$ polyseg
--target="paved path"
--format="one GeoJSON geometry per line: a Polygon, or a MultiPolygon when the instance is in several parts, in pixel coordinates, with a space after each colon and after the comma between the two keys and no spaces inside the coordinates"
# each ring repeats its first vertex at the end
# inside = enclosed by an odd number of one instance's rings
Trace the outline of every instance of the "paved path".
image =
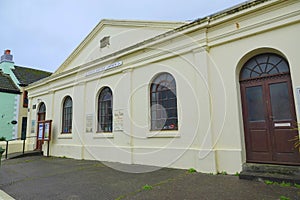
{"type": "MultiPolygon", "coordinates": [[[[93,199],[108,200],[115,199],[138,200],[167,199],[174,200],[219,199],[257,199],[274,200],[284,196],[293,199],[300,199],[300,189],[295,187],[284,187],[277,185],[266,185],[266,183],[243,180],[239,180],[237,176],[221,175],[213,175],[198,173],[188,173],[187,170],[161,169],[146,173],[127,173],[113,169],[98,161],[89,161],[60,158],[35,156],[3,161],[0,170],[0,198],[5,199],[10,198],[5,193],[18,200],[49,199],[64,199],[68,200],[87,199],[93,199]]],[[[125,171],[153,170],[153,168],[141,167],[126,165],[121,165],[110,163],[112,165],[117,165],[125,171]]]]}

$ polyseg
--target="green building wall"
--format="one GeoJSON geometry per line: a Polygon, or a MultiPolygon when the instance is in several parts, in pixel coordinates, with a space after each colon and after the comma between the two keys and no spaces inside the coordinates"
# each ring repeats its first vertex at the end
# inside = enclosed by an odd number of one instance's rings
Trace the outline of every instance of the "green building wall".
{"type": "Polygon", "coordinates": [[[0,138],[3,137],[7,139],[11,139],[17,137],[17,124],[10,123],[14,120],[18,121],[18,96],[20,95],[16,94],[6,93],[0,92],[0,138]]]}

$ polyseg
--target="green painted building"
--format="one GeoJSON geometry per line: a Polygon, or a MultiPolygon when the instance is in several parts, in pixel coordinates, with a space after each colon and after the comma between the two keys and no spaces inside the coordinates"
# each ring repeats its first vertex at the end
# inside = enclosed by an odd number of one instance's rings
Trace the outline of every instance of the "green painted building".
{"type": "Polygon", "coordinates": [[[3,136],[7,140],[21,137],[21,133],[26,133],[27,121],[28,103],[27,92],[23,88],[29,84],[51,75],[51,73],[40,70],[15,65],[13,59],[13,55],[11,55],[10,50],[5,50],[0,60],[0,140],[3,136]]]}
{"type": "Polygon", "coordinates": [[[3,137],[6,139],[9,139],[16,138],[18,134],[18,126],[14,123],[17,121],[19,112],[18,111],[19,105],[20,91],[9,75],[5,74],[1,71],[0,72],[0,138],[3,137]]]}

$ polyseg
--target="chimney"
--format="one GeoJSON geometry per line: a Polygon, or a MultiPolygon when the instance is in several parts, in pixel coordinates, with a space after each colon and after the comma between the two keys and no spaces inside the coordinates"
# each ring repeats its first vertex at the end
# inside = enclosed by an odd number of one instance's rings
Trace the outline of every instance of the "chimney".
{"type": "Polygon", "coordinates": [[[9,54],[11,53],[11,50],[8,49],[4,51],[4,55],[1,56],[1,58],[0,63],[5,62],[9,62],[13,63],[13,55],[9,54]]]}

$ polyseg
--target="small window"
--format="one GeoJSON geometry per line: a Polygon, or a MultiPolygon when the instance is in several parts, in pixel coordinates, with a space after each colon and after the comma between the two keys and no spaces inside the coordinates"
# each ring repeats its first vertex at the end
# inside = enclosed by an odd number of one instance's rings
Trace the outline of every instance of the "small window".
{"type": "Polygon", "coordinates": [[[40,104],[38,110],[38,121],[44,121],[46,118],[46,106],[43,102],[41,103],[40,104]]]}
{"type": "Polygon", "coordinates": [[[28,108],[28,92],[26,91],[24,91],[23,96],[23,106],[24,108],[28,108]]]}
{"type": "Polygon", "coordinates": [[[151,130],[178,130],[177,104],[176,87],[175,80],[171,74],[167,73],[162,73],[155,78],[151,84],[150,92],[151,110],[151,130]]]}
{"type": "Polygon", "coordinates": [[[100,41],[100,48],[103,48],[110,45],[110,36],[105,36],[107,37],[103,37],[100,41]]]}
{"type": "Polygon", "coordinates": [[[98,100],[98,121],[97,132],[112,132],[113,127],[112,126],[112,119],[113,121],[112,112],[112,98],[113,98],[111,89],[108,87],[104,87],[106,88],[103,88],[99,95],[98,100]]]}
{"type": "Polygon", "coordinates": [[[67,96],[64,101],[63,105],[63,109],[62,124],[62,133],[71,133],[72,131],[72,100],[70,96],[67,96]]]}

